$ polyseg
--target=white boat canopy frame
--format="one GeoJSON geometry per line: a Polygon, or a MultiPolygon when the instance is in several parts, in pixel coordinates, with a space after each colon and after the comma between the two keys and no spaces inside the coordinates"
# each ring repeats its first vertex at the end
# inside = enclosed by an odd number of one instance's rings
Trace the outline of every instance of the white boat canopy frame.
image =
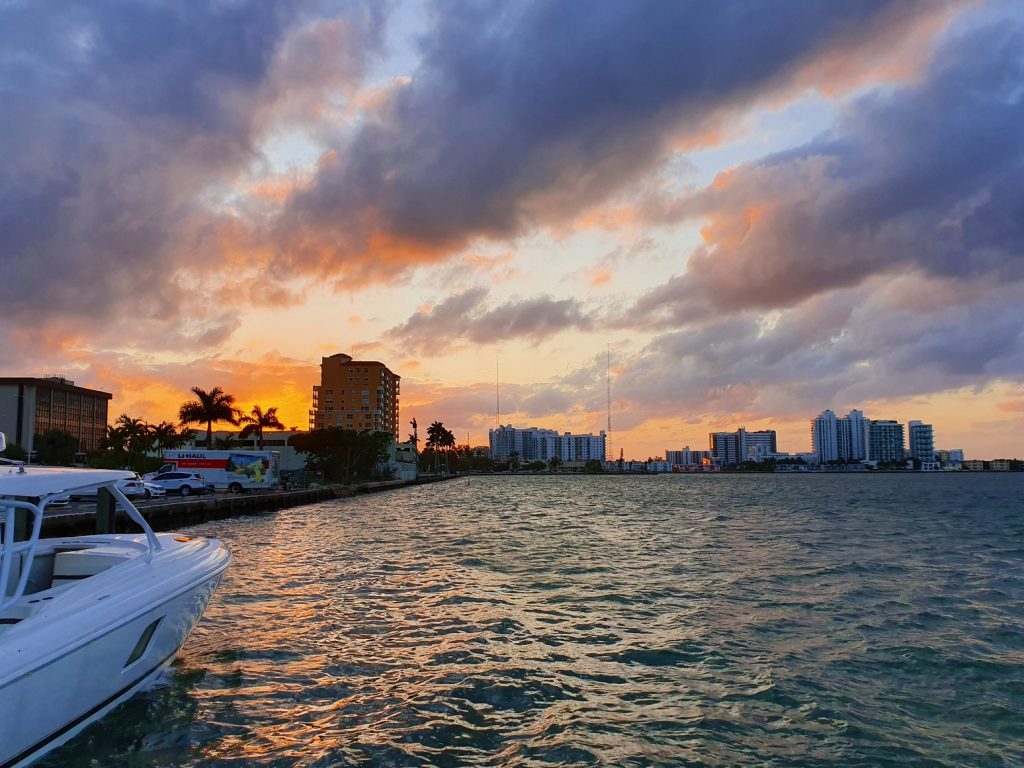
{"type": "MultiPolygon", "coordinates": [[[[141,527],[146,537],[148,548],[145,558],[151,560],[154,552],[163,548],[149,524],[138,510],[117,486],[118,480],[134,478],[134,472],[115,470],[70,470],[65,468],[29,466],[17,464],[0,464],[0,521],[3,525],[3,536],[0,545],[0,612],[19,601],[24,594],[38,544],[46,505],[56,497],[64,496],[70,492],[90,489],[107,488],[132,521],[141,527]],[[33,516],[29,538],[19,542],[14,541],[17,510],[26,510],[33,516]],[[21,555],[23,559],[17,583],[9,596],[8,589],[15,560],[21,555]]],[[[0,447],[4,443],[0,432],[0,447]]]]}

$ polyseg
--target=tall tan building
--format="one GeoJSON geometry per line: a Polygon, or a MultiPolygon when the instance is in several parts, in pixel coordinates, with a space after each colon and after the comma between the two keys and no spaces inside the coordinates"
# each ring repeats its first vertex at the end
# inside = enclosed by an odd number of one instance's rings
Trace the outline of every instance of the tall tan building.
{"type": "Polygon", "coordinates": [[[344,353],[321,358],[321,384],[313,387],[312,407],[309,413],[309,428],[341,427],[358,431],[370,430],[388,432],[399,437],[399,405],[400,377],[392,372],[382,362],[354,360],[344,353]]]}

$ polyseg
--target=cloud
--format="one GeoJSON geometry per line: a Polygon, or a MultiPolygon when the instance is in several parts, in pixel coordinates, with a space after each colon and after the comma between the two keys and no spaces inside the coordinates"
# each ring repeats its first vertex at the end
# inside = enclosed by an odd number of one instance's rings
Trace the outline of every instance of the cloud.
{"type": "Polygon", "coordinates": [[[432,30],[422,38],[422,62],[407,85],[395,90],[380,112],[324,163],[310,184],[294,192],[279,220],[266,232],[275,244],[278,269],[343,276],[342,287],[393,278],[396,269],[440,262],[478,239],[506,240],[539,226],[556,225],[625,190],[666,159],[685,137],[706,134],[709,122],[744,109],[765,96],[817,84],[839,72],[849,82],[852,72],[875,67],[873,52],[891,48],[895,37],[949,15],[960,4],[875,0],[839,4],[789,0],[766,4],[652,2],[639,5],[582,1],[554,3],[441,3],[434,9],[432,30]],[[815,61],[830,63],[816,74],[815,61]]]}
{"type": "Polygon", "coordinates": [[[594,327],[594,319],[576,299],[556,299],[546,296],[508,301],[492,308],[484,307],[490,292],[485,288],[477,287],[452,295],[437,305],[421,308],[404,323],[390,329],[386,334],[391,340],[422,354],[436,354],[461,341],[485,344],[515,339],[537,340],[571,329],[586,331],[594,327]]]}
{"type": "Polygon", "coordinates": [[[697,194],[654,209],[664,218],[703,217],[705,245],[690,256],[685,273],[642,298],[637,309],[674,322],[679,313],[704,308],[722,310],[786,307],[827,290],[858,285],[873,275],[910,273],[968,281],[980,277],[1013,282],[1024,280],[1024,131],[1024,24],[1008,21],[958,34],[937,50],[923,82],[889,91],[874,91],[848,105],[833,132],[803,147],[733,169],[697,194]]]}
{"type": "MultiPolygon", "coordinates": [[[[183,317],[216,324],[218,311],[207,310],[228,273],[239,274],[219,235],[225,216],[211,203],[227,183],[259,158],[257,143],[264,131],[304,112],[297,104],[358,77],[364,57],[372,54],[379,13],[354,7],[345,18],[317,19],[313,4],[296,0],[188,5],[118,2],[101,3],[65,2],[59,10],[32,4],[4,4],[0,10],[0,83],[5,115],[0,141],[0,255],[2,260],[0,341],[15,327],[67,322],[83,330],[103,329],[115,319],[131,319],[119,328],[124,338],[138,338],[137,319],[160,327],[147,340],[164,344],[183,317]]],[[[212,347],[224,333],[194,337],[199,344],[212,347]]]]}

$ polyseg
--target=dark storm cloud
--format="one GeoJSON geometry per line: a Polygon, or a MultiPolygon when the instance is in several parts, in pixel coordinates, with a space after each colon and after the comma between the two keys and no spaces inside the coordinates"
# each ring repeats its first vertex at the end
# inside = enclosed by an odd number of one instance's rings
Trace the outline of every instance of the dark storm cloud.
{"type": "Polygon", "coordinates": [[[787,85],[820,56],[849,54],[952,4],[870,0],[838,3],[798,0],[739,4],[708,0],[633,3],[581,0],[525,3],[447,2],[436,4],[436,26],[423,40],[423,62],[408,86],[398,91],[378,121],[371,123],[333,161],[324,164],[314,184],[294,195],[276,233],[290,267],[322,268],[331,263],[363,276],[374,251],[373,235],[383,232],[397,242],[414,243],[433,252],[407,250],[401,257],[412,263],[439,258],[436,251],[458,247],[474,236],[507,238],[533,225],[558,221],[610,196],[641,177],[669,153],[672,142],[693,137],[716,122],[721,115],[787,85]]]}
{"type": "Polygon", "coordinates": [[[451,296],[432,308],[418,311],[404,323],[389,330],[387,334],[391,339],[401,344],[404,350],[430,354],[449,348],[454,341],[466,340],[483,344],[514,339],[538,340],[568,329],[586,330],[592,327],[593,321],[576,299],[556,299],[546,296],[510,301],[489,309],[484,306],[489,293],[486,288],[478,287],[451,296]]]}
{"type": "MultiPolygon", "coordinates": [[[[167,334],[176,333],[179,316],[204,314],[211,298],[203,292],[202,275],[220,264],[214,236],[215,218],[200,199],[209,186],[221,183],[254,159],[254,145],[268,109],[288,83],[272,79],[273,67],[289,33],[310,20],[313,7],[298,0],[253,2],[169,3],[152,2],[8,3],[0,5],[0,214],[0,295],[6,318],[41,324],[64,320],[69,328],[96,328],[113,318],[163,317],[167,334]]],[[[371,49],[376,14],[354,14],[367,31],[364,48],[371,49]]],[[[284,57],[285,73],[307,73],[301,61],[284,57]]],[[[207,328],[195,338],[198,344],[219,334],[207,328]]]]}
{"type": "Polygon", "coordinates": [[[857,284],[874,274],[918,273],[962,280],[988,275],[1000,281],[1021,281],[1024,271],[1024,25],[1008,21],[954,37],[939,49],[923,83],[889,92],[875,92],[850,104],[831,135],[804,147],[735,170],[695,197],[679,201],[667,216],[707,216],[709,244],[691,256],[686,272],[643,298],[638,308],[673,320],[707,305],[728,309],[789,306],[822,291],[857,284]]]}

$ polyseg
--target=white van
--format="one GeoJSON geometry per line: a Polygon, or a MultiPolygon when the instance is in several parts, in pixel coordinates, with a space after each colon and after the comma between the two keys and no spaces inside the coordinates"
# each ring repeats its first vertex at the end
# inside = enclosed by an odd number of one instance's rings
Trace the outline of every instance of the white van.
{"type": "MultiPolygon", "coordinates": [[[[198,473],[218,490],[239,493],[245,490],[271,488],[280,485],[280,451],[180,449],[163,451],[163,458],[167,463],[160,468],[159,472],[176,471],[185,471],[198,473]]],[[[150,473],[145,479],[158,473],[150,473]]]]}

